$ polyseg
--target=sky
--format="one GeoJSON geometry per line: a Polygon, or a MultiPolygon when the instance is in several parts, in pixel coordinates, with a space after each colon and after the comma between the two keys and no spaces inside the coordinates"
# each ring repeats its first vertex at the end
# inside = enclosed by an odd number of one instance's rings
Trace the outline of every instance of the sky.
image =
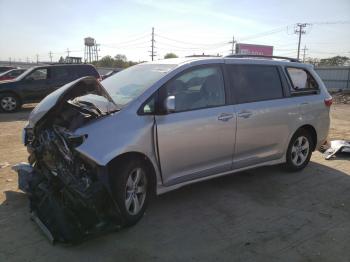
{"type": "Polygon", "coordinates": [[[161,59],[169,51],[181,56],[206,53],[225,55],[230,53],[232,38],[241,43],[261,44],[274,46],[274,54],[295,57],[297,53],[298,36],[294,33],[296,23],[307,23],[306,33],[302,35],[301,48],[307,47],[306,57],[328,57],[338,55],[350,55],[350,0],[308,0],[279,1],[275,0],[254,1],[220,0],[130,0],[126,1],[118,0],[110,1],[68,0],[51,1],[45,0],[0,0],[0,60],[31,61],[36,61],[36,54],[40,61],[50,61],[49,52],[53,53],[53,61],[57,61],[60,56],[66,57],[68,48],[71,56],[84,56],[84,37],[94,37],[99,45],[99,56],[125,54],[130,61],[150,61],[151,31],[154,26],[156,59],[161,59]]]}

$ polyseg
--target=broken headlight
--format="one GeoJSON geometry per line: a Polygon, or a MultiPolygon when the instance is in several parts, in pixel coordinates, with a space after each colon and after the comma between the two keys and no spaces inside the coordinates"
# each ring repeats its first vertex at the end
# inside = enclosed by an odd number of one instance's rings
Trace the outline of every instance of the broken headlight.
{"type": "Polygon", "coordinates": [[[25,146],[33,141],[34,137],[34,133],[33,128],[29,128],[25,127],[22,132],[22,142],[25,146]]]}

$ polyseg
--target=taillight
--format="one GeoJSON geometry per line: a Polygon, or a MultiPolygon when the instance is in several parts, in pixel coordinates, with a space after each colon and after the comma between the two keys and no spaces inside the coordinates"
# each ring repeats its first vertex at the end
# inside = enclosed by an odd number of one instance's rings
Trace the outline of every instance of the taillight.
{"type": "Polygon", "coordinates": [[[328,98],[324,99],[324,102],[326,106],[330,107],[332,105],[333,101],[332,97],[330,98],[328,98]]]}

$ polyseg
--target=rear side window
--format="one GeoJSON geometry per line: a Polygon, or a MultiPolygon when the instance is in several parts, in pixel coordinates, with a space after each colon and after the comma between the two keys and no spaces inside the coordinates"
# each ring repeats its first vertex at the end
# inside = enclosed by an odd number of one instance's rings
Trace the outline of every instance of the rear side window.
{"type": "Polygon", "coordinates": [[[282,98],[283,96],[283,91],[280,76],[277,67],[273,66],[257,65],[231,65],[228,67],[231,84],[233,88],[233,92],[237,102],[242,103],[254,102],[266,100],[282,98]]]}
{"type": "Polygon", "coordinates": [[[38,80],[46,80],[48,75],[48,69],[46,68],[39,68],[41,69],[37,69],[33,71],[27,76],[26,75],[26,79],[35,80],[35,81],[38,80]]]}
{"type": "Polygon", "coordinates": [[[70,78],[70,76],[69,69],[66,67],[52,67],[51,69],[52,79],[58,80],[62,79],[66,79],[70,78]]]}
{"type": "Polygon", "coordinates": [[[86,66],[78,66],[78,68],[77,68],[81,77],[86,76],[94,76],[95,78],[99,78],[100,76],[95,68],[92,66],[84,65],[86,66]]]}
{"type": "Polygon", "coordinates": [[[314,91],[318,89],[318,86],[316,81],[311,75],[308,71],[305,70],[300,68],[295,68],[289,67],[286,69],[290,79],[292,86],[291,92],[293,93],[297,93],[305,91],[314,91]]]}

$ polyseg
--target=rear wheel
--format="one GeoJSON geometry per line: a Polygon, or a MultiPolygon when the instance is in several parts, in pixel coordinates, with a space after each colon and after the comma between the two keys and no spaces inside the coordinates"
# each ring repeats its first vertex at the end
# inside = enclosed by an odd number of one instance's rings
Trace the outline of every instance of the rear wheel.
{"type": "Polygon", "coordinates": [[[119,163],[121,165],[118,167],[113,169],[113,174],[111,174],[113,183],[114,194],[122,216],[123,226],[131,226],[137,223],[142,217],[146,209],[150,195],[150,186],[151,182],[149,178],[150,175],[147,167],[141,159],[137,159],[126,162],[125,164],[119,163]]]}
{"type": "Polygon", "coordinates": [[[13,112],[17,110],[20,106],[20,102],[18,98],[13,94],[9,93],[4,93],[6,94],[0,94],[0,107],[2,111],[7,112],[13,112]]]}
{"type": "Polygon", "coordinates": [[[293,136],[291,140],[287,151],[286,162],[286,166],[288,170],[293,171],[297,171],[301,170],[306,167],[310,160],[312,152],[313,147],[314,149],[313,141],[310,134],[307,130],[301,129],[300,130],[296,132],[293,136]]]}

